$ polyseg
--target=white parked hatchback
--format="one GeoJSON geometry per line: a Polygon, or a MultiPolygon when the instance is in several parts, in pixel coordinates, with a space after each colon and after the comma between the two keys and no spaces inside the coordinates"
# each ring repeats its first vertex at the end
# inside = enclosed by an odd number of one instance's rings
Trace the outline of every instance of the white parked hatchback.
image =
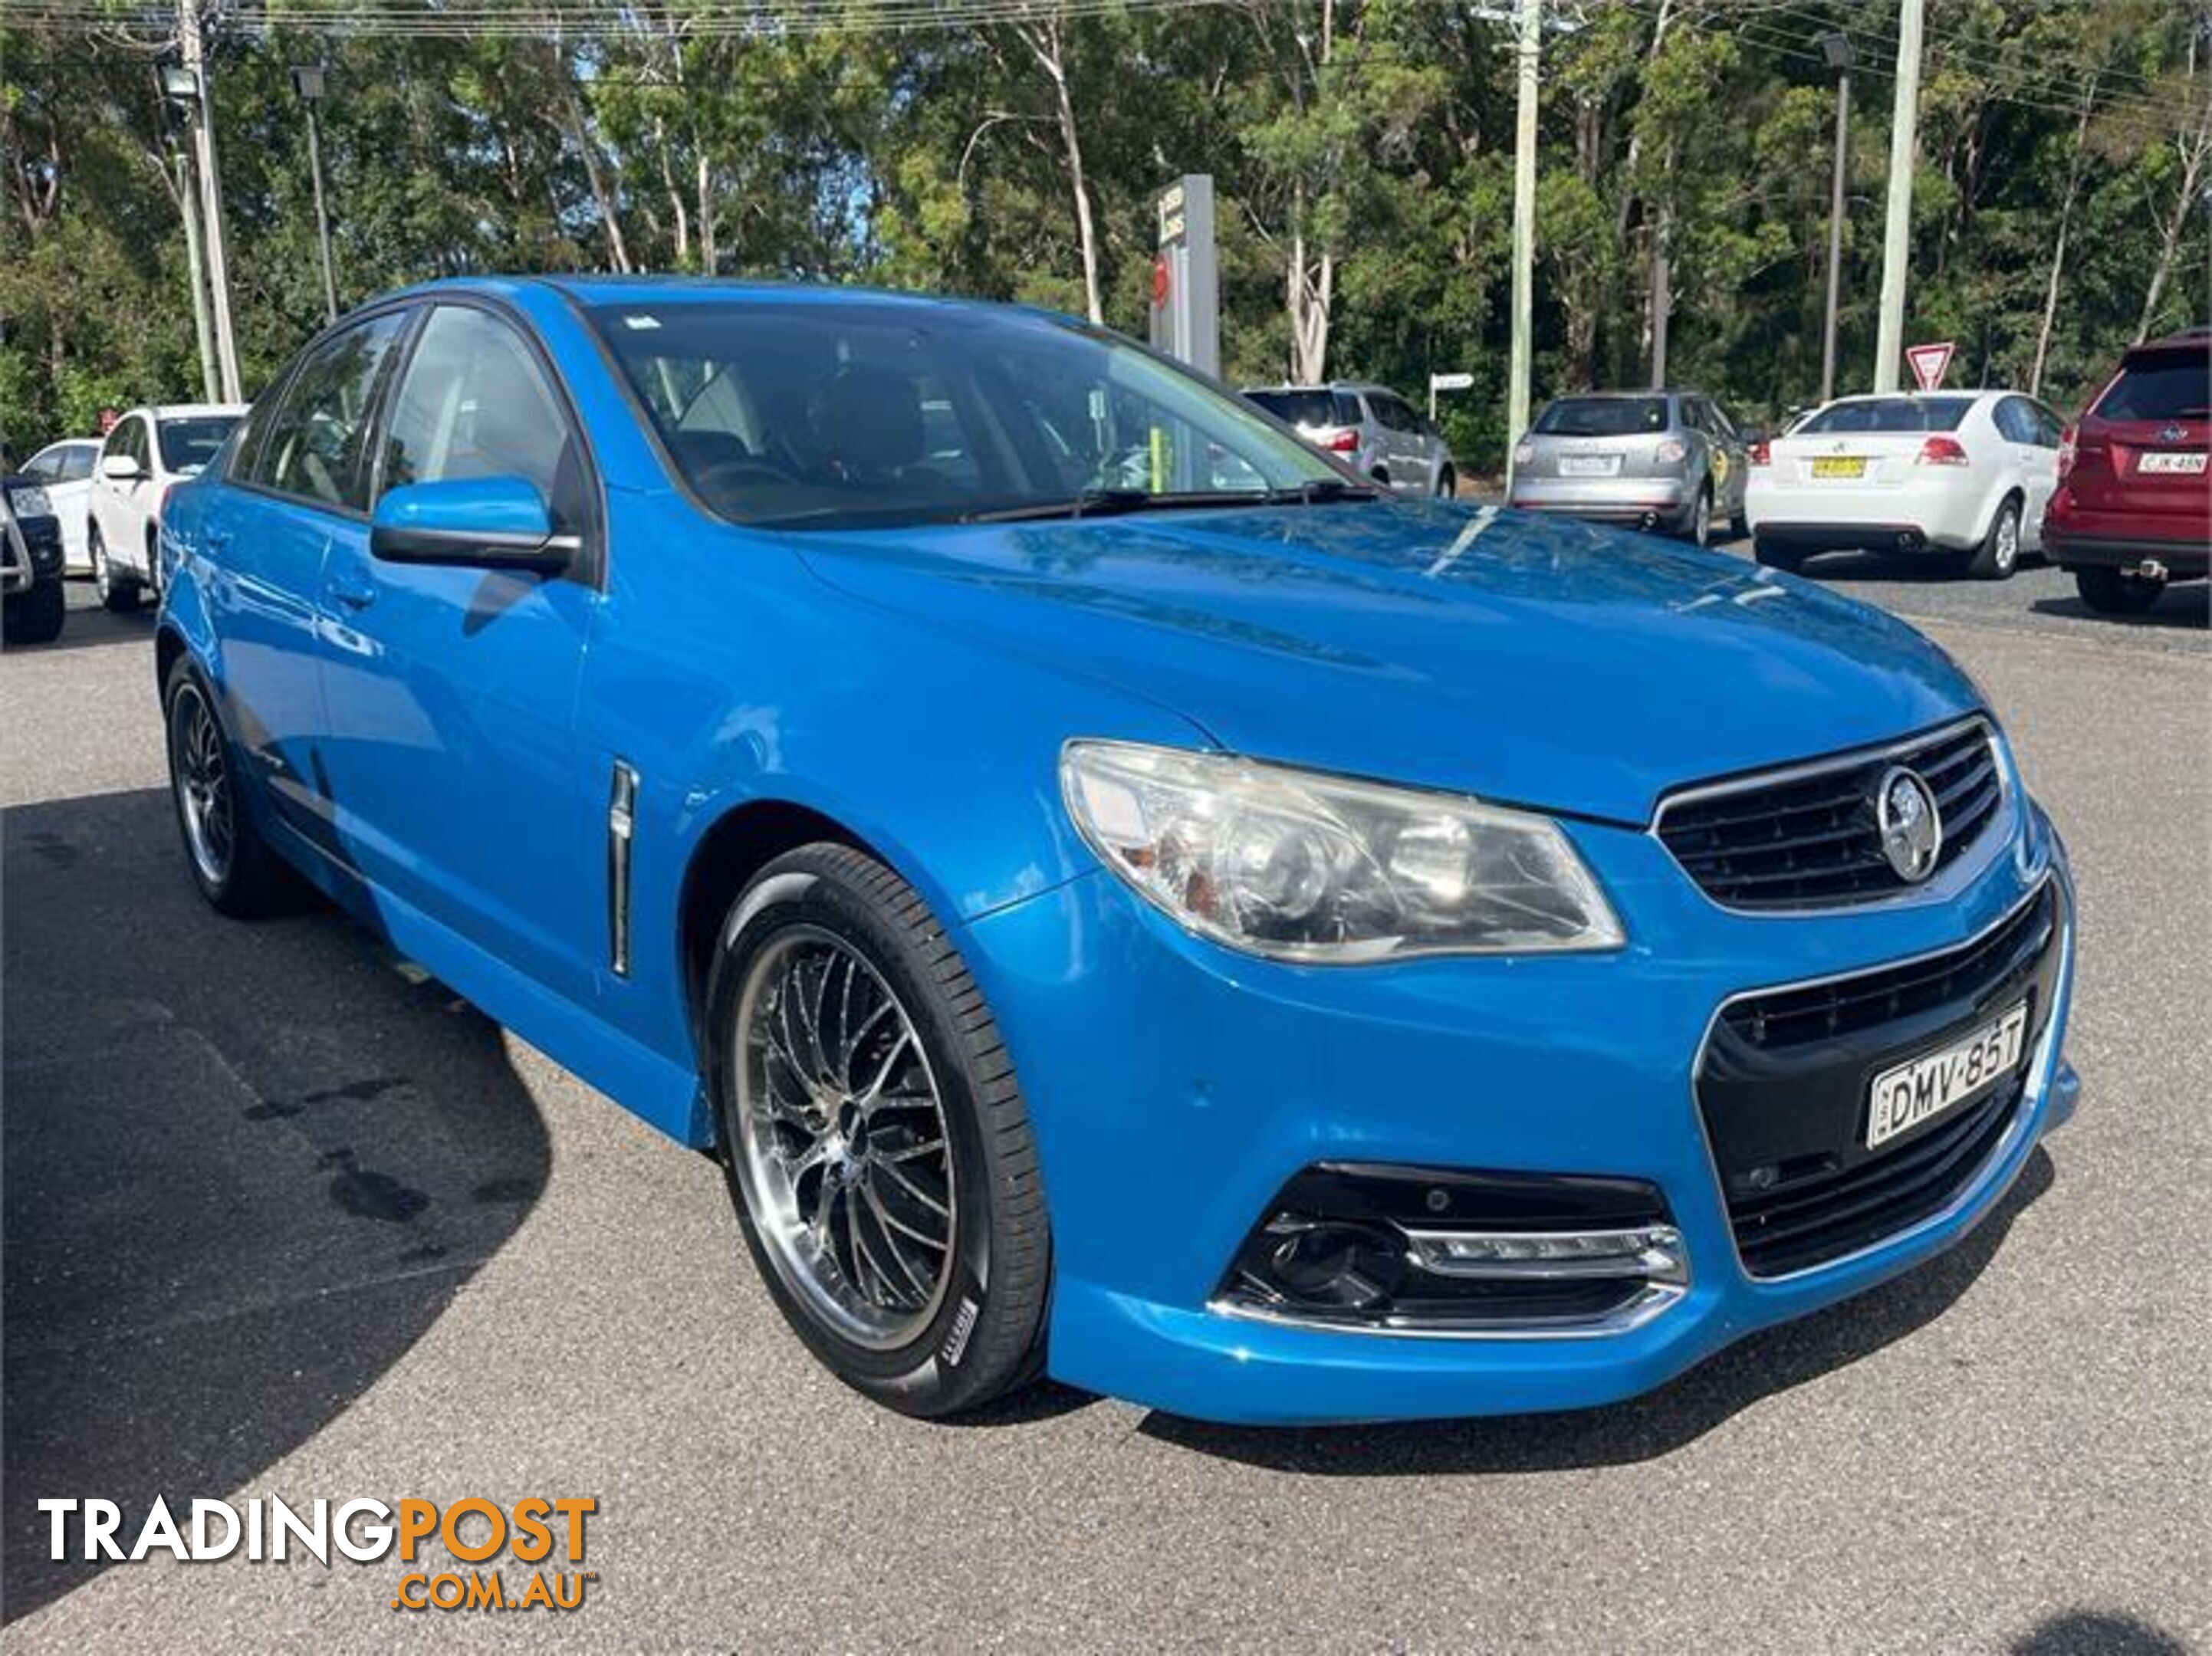
{"type": "Polygon", "coordinates": [[[87,525],[88,553],[100,601],[112,611],[135,609],[144,590],[158,591],[161,577],[156,554],[161,509],[171,488],[197,474],[213,458],[246,410],[245,405],[188,404],[140,407],[125,413],[106,435],[91,483],[87,525]]]}
{"type": "Polygon", "coordinates": [[[1984,391],[1847,397],[1825,405],[1784,436],[1751,448],[1745,507],[1759,563],[1793,571],[1818,551],[1854,549],[1929,555],[1948,559],[1959,572],[1982,579],[2008,579],[2023,551],[2039,549],[2044,510],[2057,486],[2062,422],[2044,404],[2019,392],[1984,391]]]}

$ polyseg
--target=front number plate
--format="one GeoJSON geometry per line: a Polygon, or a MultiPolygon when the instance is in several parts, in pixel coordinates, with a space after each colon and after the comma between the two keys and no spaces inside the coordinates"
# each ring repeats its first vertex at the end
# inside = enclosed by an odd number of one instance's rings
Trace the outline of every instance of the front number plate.
{"type": "Polygon", "coordinates": [[[2028,1010],[2024,1001],[1957,1043],[1879,1074],[1872,1083],[1866,1146],[1869,1150],[1984,1092],[2014,1070],[2023,1050],[2028,1010]]]}

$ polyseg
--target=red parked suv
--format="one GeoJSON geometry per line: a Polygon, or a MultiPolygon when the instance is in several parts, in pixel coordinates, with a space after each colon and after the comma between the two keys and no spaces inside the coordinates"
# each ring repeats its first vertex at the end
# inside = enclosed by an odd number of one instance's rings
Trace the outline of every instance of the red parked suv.
{"type": "Polygon", "coordinates": [[[2046,555],[2075,573],[2082,598],[2092,609],[2108,613],[2136,613],[2151,607],[2171,579],[2204,578],[2212,555],[2212,328],[2198,327],[2133,348],[2062,445],[2057,464],[2060,483],[2048,507],[2042,533],[2046,555]]]}

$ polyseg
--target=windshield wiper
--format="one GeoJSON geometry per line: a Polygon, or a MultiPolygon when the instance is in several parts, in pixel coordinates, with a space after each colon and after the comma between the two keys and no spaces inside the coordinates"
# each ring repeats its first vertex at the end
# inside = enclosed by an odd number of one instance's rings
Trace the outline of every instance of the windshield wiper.
{"type": "Polygon", "coordinates": [[[1326,478],[1267,490],[1263,496],[1265,503],[1310,505],[1351,500],[1370,500],[1382,498],[1382,491],[1373,486],[1337,478],[1326,478]]]}
{"type": "Polygon", "coordinates": [[[1152,492],[1138,488],[1087,488],[1071,498],[1057,501],[1036,502],[966,514],[959,520],[969,523],[994,523],[1060,518],[1076,519],[1148,511],[1246,506],[1267,503],[1268,490],[1152,492]]]}
{"type": "Polygon", "coordinates": [[[1142,512],[1317,503],[1381,498],[1381,491],[1370,486],[1334,478],[1310,481],[1299,485],[1256,489],[1151,492],[1141,488],[1124,487],[1085,488],[1069,500],[1038,502],[965,514],[959,521],[969,523],[995,523],[1062,518],[1070,519],[1142,512]]]}

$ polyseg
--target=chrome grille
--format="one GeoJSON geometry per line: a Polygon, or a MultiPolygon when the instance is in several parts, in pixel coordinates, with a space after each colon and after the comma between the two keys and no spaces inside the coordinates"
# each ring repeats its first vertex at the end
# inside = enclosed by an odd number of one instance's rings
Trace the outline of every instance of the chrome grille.
{"type": "Polygon", "coordinates": [[[1707,894],[1726,907],[1752,910],[1819,907],[1874,901],[1910,889],[1882,853],[1875,810],[1875,788],[1892,765],[1917,772],[1936,796],[1944,829],[1936,870],[1952,864],[1972,847],[1999,815],[2003,785],[1990,726],[1978,716],[1906,742],[1693,787],[1661,804],[1656,833],[1679,863],[1707,894]]]}

